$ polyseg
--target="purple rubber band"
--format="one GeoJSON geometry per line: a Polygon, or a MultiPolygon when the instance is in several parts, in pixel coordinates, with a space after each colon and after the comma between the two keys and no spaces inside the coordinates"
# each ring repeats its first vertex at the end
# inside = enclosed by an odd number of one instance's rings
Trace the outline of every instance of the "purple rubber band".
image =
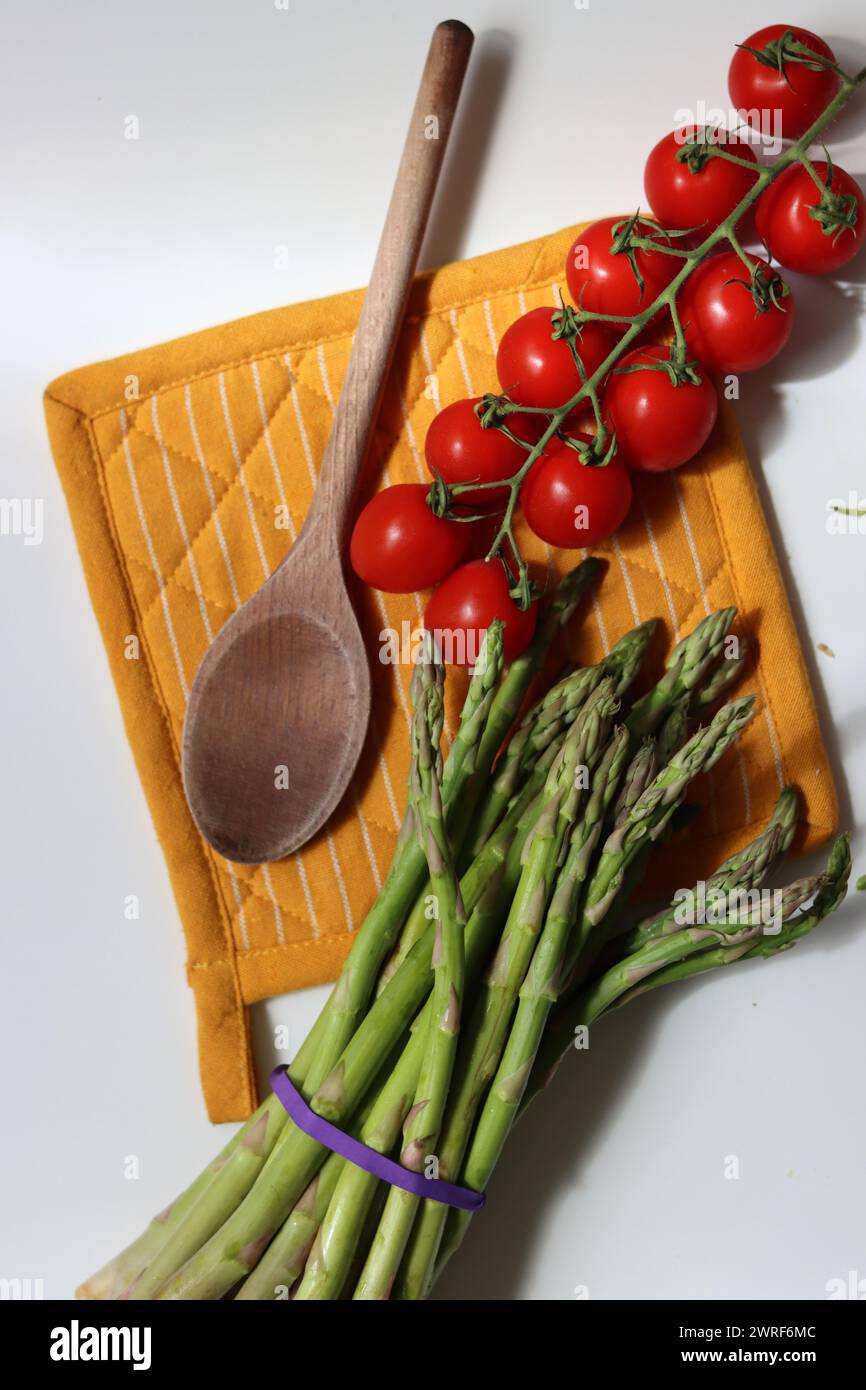
{"type": "Polygon", "coordinates": [[[462,1210],[477,1211],[486,1203],[486,1195],[439,1179],[432,1179],[404,1167],[395,1161],[375,1151],[315,1113],[307,1104],[287,1075],[287,1068],[282,1065],[273,1069],[270,1078],[272,1089],[297,1127],[319,1143],[378,1178],[424,1199],[430,1199],[462,1210]]]}

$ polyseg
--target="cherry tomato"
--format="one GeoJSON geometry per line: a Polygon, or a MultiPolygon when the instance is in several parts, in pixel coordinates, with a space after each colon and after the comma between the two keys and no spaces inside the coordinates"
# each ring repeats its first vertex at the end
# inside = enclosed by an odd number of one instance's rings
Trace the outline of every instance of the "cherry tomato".
{"type": "MultiPolygon", "coordinates": [[[[679,311],[690,353],[712,371],[720,373],[740,373],[757,369],[772,360],[788,342],[794,323],[794,300],[790,292],[780,299],[781,309],[767,298],[763,308],[757,308],[747,283],[748,271],[738,256],[732,252],[710,257],[700,265],[684,284],[678,303],[679,311]]],[[[775,284],[780,297],[784,281],[759,257],[750,257],[752,263],[760,267],[766,282],[775,284]]]]}
{"type": "Polygon", "coordinates": [[[427,487],[422,484],[399,484],[387,488],[377,494],[367,503],[356,520],[350,543],[350,560],[355,573],[371,587],[391,593],[404,593],[433,586],[446,577],[461,561],[469,544],[469,525],[435,516],[426,503],[427,487]]]}
{"type": "MultiPolygon", "coordinates": [[[[626,251],[611,252],[615,228],[622,229],[628,218],[606,218],[592,224],[577,237],[567,256],[566,273],[569,290],[576,306],[589,311],[617,316],[632,317],[648,307],[674,276],[678,268],[678,259],[661,251],[637,249],[635,259],[644,281],[643,291],[639,286],[626,251]]],[[[642,221],[639,229],[641,237],[658,239],[662,236],[652,223],[642,221]]]]}
{"type": "MultiPolygon", "coordinates": [[[[431,474],[439,473],[447,484],[473,482],[489,483],[513,476],[526,460],[526,451],[495,427],[483,428],[474,408],[481,398],[471,398],[454,402],[443,409],[428,428],[425,445],[425,456],[431,474]]],[[[462,504],[476,503],[486,509],[497,501],[507,501],[509,488],[491,488],[462,492],[457,500],[462,504]]],[[[508,415],[508,429],[518,438],[534,445],[538,438],[538,424],[529,416],[516,413],[508,415]]]]}
{"type": "Polygon", "coordinates": [[[698,126],[684,126],[662,138],[653,148],[646,163],[644,177],[645,193],[653,212],[666,229],[698,229],[708,235],[729,215],[751,188],[755,175],[721,157],[702,153],[698,146],[691,149],[688,159],[677,159],[691,137],[696,136],[757,166],[756,156],[748,144],[720,129],[705,134],[698,126]]]}
{"type": "MultiPolygon", "coordinates": [[[[853,225],[824,231],[821,222],[812,216],[812,209],[818,208],[822,201],[822,193],[803,165],[794,164],[766,189],[758,201],[756,216],[757,229],[772,256],[788,269],[808,273],[828,273],[837,271],[856,255],[866,237],[866,201],[858,184],[839,166],[834,167],[830,193],[843,201],[841,206],[846,211],[853,206],[853,225]]],[[[826,185],[828,167],[825,161],[815,161],[813,166],[822,183],[826,185]]]]}
{"type": "Polygon", "coordinates": [[[789,139],[795,139],[804,134],[838,91],[840,79],[831,69],[812,70],[802,62],[787,58],[778,41],[788,34],[820,56],[835,62],[834,53],[821,38],[808,30],[791,25],[773,24],[754,32],[735,52],[728,73],[729,92],[734,107],[744,113],[750,125],[789,139]],[[770,45],[769,63],[758,59],[748,49],[763,51],[770,45]],[[774,128],[777,121],[781,123],[780,129],[774,128]]]}
{"type": "Polygon", "coordinates": [[[517,403],[536,407],[561,406],[579,391],[585,379],[593,375],[615,346],[616,338],[600,324],[590,322],[583,325],[576,343],[577,352],[584,369],[583,378],[576,364],[569,344],[563,339],[553,339],[553,320],[559,310],[541,307],[530,311],[514,322],[504,334],[498,350],[496,364],[501,388],[517,403]]]}
{"type": "Polygon", "coordinates": [[[471,666],[477,658],[487,627],[496,617],[504,621],[504,659],[509,663],[526,648],[534,635],[538,605],[534,601],[527,610],[521,610],[510,596],[508,579],[503,565],[498,559],[473,561],[458,568],[436,589],[428,602],[424,617],[424,628],[435,633],[444,660],[449,664],[471,666]]]}
{"type": "MultiPolygon", "coordinates": [[[[624,520],[632,501],[632,484],[627,470],[616,455],[606,466],[590,466],[583,463],[577,453],[560,439],[554,439],[532,467],[523,485],[520,499],[527,522],[535,534],[550,544],[562,548],[577,548],[595,545],[609,537],[624,520]]],[[[571,436],[591,444],[590,435],[575,435],[571,436]]]]}
{"type": "MultiPolygon", "coordinates": [[[[715,423],[718,405],[715,388],[706,373],[695,363],[702,379],[700,385],[684,382],[674,386],[666,370],[651,369],[627,372],[614,369],[602,400],[606,420],[616,431],[619,459],[630,467],[649,472],[665,471],[679,467],[690,459],[703,447],[715,423]]],[[[670,360],[670,348],[662,346],[650,346],[629,352],[617,366],[623,369],[639,363],[670,360]]]]}

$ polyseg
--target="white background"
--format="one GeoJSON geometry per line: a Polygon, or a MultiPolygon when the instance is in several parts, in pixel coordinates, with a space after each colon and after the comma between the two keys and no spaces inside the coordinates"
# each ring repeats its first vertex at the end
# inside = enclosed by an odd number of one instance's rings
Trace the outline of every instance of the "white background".
{"type": "MultiPolygon", "coordinates": [[[[254,311],[365,283],[430,31],[444,8],[427,0],[292,0],[284,13],[269,0],[4,1],[0,114],[3,184],[2,495],[45,498],[45,543],[0,537],[3,933],[0,1276],[43,1278],[47,1296],[63,1297],[161,1208],[224,1142],[206,1122],[197,1076],[192,996],[184,985],[181,925],[129,751],[44,430],[40,391],[60,371],[254,311]],[[127,923],[122,909],[127,893],[141,895],[142,921],[127,923]],[[141,140],[124,140],[124,117],[139,116],[141,140]],[[139,1156],[140,1180],[123,1179],[125,1156],[139,1156]],[[290,269],[274,269],[274,246],[288,245],[290,269]]],[[[582,1284],[593,1298],[825,1297],[829,1278],[866,1277],[863,1070],[864,900],[861,896],[794,954],[640,1001],[594,1036],[592,1052],[568,1065],[509,1146],[485,1213],[441,1288],[449,1296],[570,1299],[582,1284]],[[740,1180],[724,1179],[727,1155],[739,1156],[740,1180]]],[[[820,29],[850,70],[866,62],[866,17],[856,0],[778,7],[597,0],[580,12],[570,0],[463,0],[457,12],[478,34],[470,79],[423,258],[426,265],[481,252],[638,204],[644,158],[680,106],[727,105],[725,74],[733,43],[779,17],[820,29]]],[[[794,342],[775,366],[745,382],[740,415],[794,606],[839,784],[843,824],[854,828],[855,872],[865,870],[866,729],[863,615],[866,535],[828,536],[826,502],[864,487],[864,260],[851,285],[793,282],[799,310],[794,342]]],[[[852,174],[866,172],[866,100],[840,123],[833,151],[852,174]]],[[[324,993],[315,990],[273,1002],[267,1013],[299,1035],[324,993]]],[[[270,1065],[268,1020],[259,1016],[260,1063],[270,1065]]]]}

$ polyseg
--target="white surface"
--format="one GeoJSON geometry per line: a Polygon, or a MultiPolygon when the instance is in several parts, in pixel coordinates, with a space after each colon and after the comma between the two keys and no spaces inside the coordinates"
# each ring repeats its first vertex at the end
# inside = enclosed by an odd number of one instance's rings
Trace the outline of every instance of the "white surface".
{"type": "MultiPolygon", "coordinates": [[[[127,744],[43,427],[40,390],[59,371],[256,310],[365,282],[429,33],[444,7],[428,0],[293,0],[285,13],[266,0],[3,2],[4,58],[0,95],[4,174],[1,494],[45,499],[45,543],[0,537],[3,668],[0,693],[4,789],[1,836],[6,917],[3,943],[0,1276],[43,1278],[47,1297],[64,1297],[188,1181],[222,1142],[206,1121],[198,1085],[192,998],[184,983],[180,922],[127,744]],[[141,922],[124,920],[124,898],[141,896],[141,922]],[[124,117],[139,116],[141,140],[124,140],[124,117]],[[290,270],[274,270],[274,246],[289,246],[290,270]],[[124,1179],[125,1156],[139,1156],[140,1179],[124,1179]]],[[[828,1278],[866,1275],[862,1018],[866,941],[863,897],[791,956],[639,1002],[594,1036],[592,1054],[569,1066],[510,1145],[484,1215],[441,1289],[452,1296],[568,1299],[584,1284],[592,1297],[824,1297],[828,1278]],[[740,1156],[740,1180],[724,1179],[726,1155],[740,1156]]],[[[674,110],[699,100],[727,107],[725,75],[732,44],[779,15],[742,0],[691,10],[670,0],[592,0],[584,12],[567,0],[463,0],[457,11],[479,35],[469,87],[424,257],[426,265],[490,249],[637,203],[649,145],[672,126],[674,110]]],[[[852,286],[795,283],[800,309],[794,343],[775,367],[746,381],[740,413],[811,667],[860,873],[865,868],[866,730],[863,613],[866,536],[827,536],[826,502],[863,486],[863,258],[852,286]]],[[[782,6],[790,20],[819,28],[850,68],[863,64],[866,30],[859,2],[782,6]]],[[[833,153],[855,175],[866,171],[866,102],[840,125],[833,153]]],[[[321,990],[274,1001],[267,1012],[299,1034],[323,995],[321,990]]],[[[258,1019],[266,1065],[268,1020],[258,1019]]]]}

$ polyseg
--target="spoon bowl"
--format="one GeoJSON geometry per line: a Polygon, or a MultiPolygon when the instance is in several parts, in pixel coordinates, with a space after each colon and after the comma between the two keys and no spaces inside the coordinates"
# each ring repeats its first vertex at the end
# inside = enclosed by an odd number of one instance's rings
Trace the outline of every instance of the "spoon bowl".
{"type": "Polygon", "coordinates": [[[200,830],[218,852],[238,863],[256,863],[282,857],[301,846],[334,811],[353,773],[364,742],[370,711],[370,680],[364,644],[340,575],[336,575],[342,620],[334,625],[328,613],[282,602],[283,591],[295,592],[293,556],[261,592],[250,618],[242,608],[220,632],[193,684],[184,732],[183,758],[186,794],[200,830]]]}

